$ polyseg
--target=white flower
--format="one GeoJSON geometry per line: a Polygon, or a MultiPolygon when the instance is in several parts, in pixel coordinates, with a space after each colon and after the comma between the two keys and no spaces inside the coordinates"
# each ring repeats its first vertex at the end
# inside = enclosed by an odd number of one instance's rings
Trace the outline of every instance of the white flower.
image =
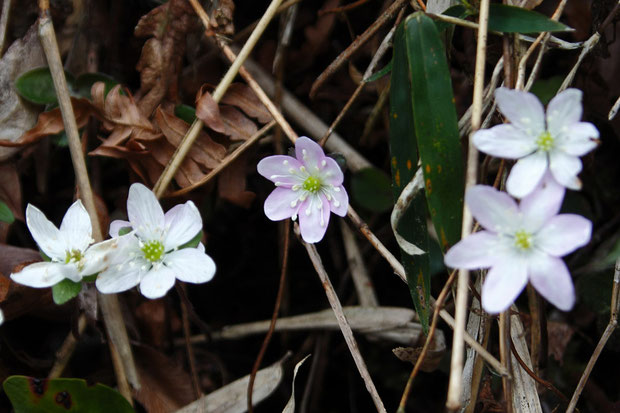
{"type": "Polygon", "coordinates": [[[489,313],[498,313],[508,308],[524,288],[529,280],[537,291],[557,308],[566,311],[571,309],[575,300],[574,289],[570,274],[561,257],[588,243],[590,239],[592,226],[590,221],[578,215],[570,214],[558,214],[566,190],[548,175],[537,189],[517,203],[505,193],[488,186],[478,185],[469,189],[466,194],[466,202],[472,214],[485,230],[472,234],[455,245],[446,253],[444,261],[448,267],[473,269],[490,268],[482,287],[482,307],[489,313]]]}
{"type": "Polygon", "coordinates": [[[45,217],[39,209],[30,204],[26,208],[26,223],[34,239],[43,253],[50,258],[50,262],[39,262],[27,266],[17,273],[11,274],[11,278],[16,282],[32,287],[41,288],[53,286],[65,278],[75,282],[81,282],[83,276],[94,274],[104,269],[107,263],[105,258],[108,251],[116,246],[116,242],[108,241],[88,247],[93,242],[92,235],[92,227],[89,215],[83,206],[80,199],[72,204],[65,214],[59,229],[45,217]]]}
{"type": "Polygon", "coordinates": [[[599,133],[595,126],[587,122],[580,122],[582,114],[582,92],[577,89],[568,89],[560,93],[550,101],[546,114],[542,105],[535,95],[523,91],[498,88],[495,93],[495,98],[500,111],[512,123],[499,125],[492,128],[477,131],[473,136],[473,142],[478,149],[493,156],[511,159],[519,159],[512,169],[506,183],[506,190],[515,197],[522,198],[534,190],[545,174],[546,170],[550,170],[555,180],[565,187],[576,190],[581,189],[581,183],[577,176],[582,168],[581,157],[596,147],[599,133]]]}
{"type": "Polygon", "coordinates": [[[116,237],[120,228],[131,227],[132,231],[128,234],[117,238],[119,246],[116,252],[111,255],[108,269],[100,273],[96,281],[97,288],[103,293],[114,293],[127,290],[139,284],[142,294],[151,299],[164,296],[174,284],[176,279],[191,283],[203,283],[209,281],[215,273],[215,263],[204,251],[204,247],[179,249],[179,247],[191,240],[202,230],[202,220],[199,212],[193,202],[189,201],[184,204],[177,205],[164,214],[160,204],[151,190],[138,182],[130,187],[127,205],[129,221],[114,221],[110,227],[110,234],[116,237]]]}

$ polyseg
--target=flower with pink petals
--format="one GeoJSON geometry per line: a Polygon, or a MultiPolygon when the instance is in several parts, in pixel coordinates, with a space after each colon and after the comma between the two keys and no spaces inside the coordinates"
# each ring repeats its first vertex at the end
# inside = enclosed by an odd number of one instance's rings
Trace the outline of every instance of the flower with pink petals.
{"type": "Polygon", "coordinates": [[[547,175],[539,186],[529,195],[523,198],[519,204],[507,194],[488,186],[478,185],[469,189],[466,194],[466,202],[472,214],[484,229],[465,238],[451,248],[445,256],[445,264],[450,267],[472,269],[490,268],[482,287],[482,307],[489,313],[494,314],[506,310],[518,296],[529,280],[537,291],[556,307],[564,311],[571,310],[575,300],[574,288],[569,271],[561,257],[588,243],[591,236],[592,223],[586,218],[572,214],[558,214],[565,192],[564,188],[547,175]]]}
{"type": "Polygon", "coordinates": [[[567,188],[577,190],[581,188],[581,182],[577,176],[582,168],[581,157],[596,147],[599,133],[595,126],[588,122],[580,122],[582,114],[582,92],[577,89],[568,89],[560,93],[551,100],[545,113],[543,106],[535,95],[523,91],[498,88],[495,93],[495,99],[500,111],[511,123],[477,131],[473,136],[474,145],[481,151],[497,157],[518,160],[512,169],[506,183],[506,189],[514,197],[521,198],[531,193],[541,181],[546,171],[550,170],[556,181],[567,188]]]}
{"type": "Polygon", "coordinates": [[[341,216],[345,216],[348,208],[348,195],[343,186],[343,174],[336,161],[324,154],[323,150],[317,143],[306,137],[299,137],[295,144],[295,157],[280,155],[270,156],[261,160],[258,164],[257,169],[260,174],[275,183],[276,188],[267,198],[264,205],[265,214],[271,220],[276,221],[290,218],[294,220],[299,216],[299,224],[302,237],[305,242],[314,243],[322,239],[326,231],[331,212],[341,216]]]}

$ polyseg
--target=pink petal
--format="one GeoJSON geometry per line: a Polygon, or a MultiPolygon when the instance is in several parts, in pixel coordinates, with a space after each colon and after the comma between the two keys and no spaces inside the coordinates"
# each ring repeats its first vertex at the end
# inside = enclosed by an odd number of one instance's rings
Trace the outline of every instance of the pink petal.
{"type": "Polygon", "coordinates": [[[587,219],[579,215],[571,214],[560,214],[550,219],[536,234],[535,245],[547,253],[554,256],[559,257],[566,255],[585,245],[590,241],[592,228],[592,223],[587,219]]]}
{"type": "Polygon", "coordinates": [[[44,288],[53,286],[64,279],[63,268],[65,264],[50,262],[38,262],[27,266],[17,273],[12,273],[10,276],[12,280],[20,284],[35,288],[44,288]]]}
{"type": "Polygon", "coordinates": [[[295,145],[296,158],[305,165],[309,173],[312,174],[319,172],[321,165],[321,161],[325,160],[326,157],[322,148],[315,142],[307,137],[303,136],[297,139],[295,145]]]}
{"type": "Polygon", "coordinates": [[[275,155],[264,158],[258,163],[257,167],[258,173],[275,183],[276,182],[285,186],[291,186],[303,182],[303,180],[298,176],[291,173],[291,169],[297,172],[302,165],[303,164],[296,159],[290,156],[280,155],[275,155]]]}
{"type": "Polygon", "coordinates": [[[291,189],[283,187],[278,187],[265,199],[264,210],[265,214],[271,221],[276,221],[292,217],[292,216],[297,214],[301,204],[298,200],[302,193],[301,190],[295,191],[291,189]]]}
{"type": "Polygon", "coordinates": [[[549,256],[543,253],[539,253],[532,257],[529,262],[529,271],[530,281],[534,287],[542,296],[559,309],[563,311],[568,311],[573,307],[575,300],[574,286],[569,272],[563,260],[556,257],[549,256]]]}
{"type": "Polygon", "coordinates": [[[323,237],[326,231],[330,216],[330,208],[327,199],[321,194],[316,194],[308,197],[299,210],[299,222],[300,230],[303,240],[308,243],[315,243],[320,241],[323,237]]]}
{"type": "Polygon", "coordinates": [[[517,259],[504,259],[497,262],[489,271],[484,281],[482,288],[482,306],[486,312],[493,314],[497,314],[509,308],[527,284],[527,267],[525,263],[517,259]]]}
{"type": "Polygon", "coordinates": [[[556,181],[549,171],[548,171],[536,189],[531,193],[522,199],[520,203],[520,208],[523,215],[523,222],[525,229],[531,233],[535,233],[552,217],[559,213],[565,193],[565,188],[556,181]]]}
{"type": "Polygon", "coordinates": [[[548,162],[547,157],[547,153],[543,151],[539,151],[521,159],[513,166],[507,179],[506,186],[508,193],[517,198],[521,198],[532,192],[537,186],[541,180],[547,169],[548,162]]]}
{"type": "Polygon", "coordinates": [[[212,279],[216,270],[215,262],[201,250],[194,248],[186,248],[166,254],[163,262],[173,271],[177,279],[185,282],[194,283],[203,283],[212,279]]]}
{"type": "Polygon", "coordinates": [[[467,205],[473,216],[485,229],[497,233],[511,233],[515,225],[519,225],[519,211],[516,202],[505,193],[497,190],[489,186],[477,185],[467,190],[465,198],[467,205]]]}
{"type": "Polygon", "coordinates": [[[195,205],[192,201],[188,201],[179,208],[172,208],[175,210],[166,217],[169,222],[168,230],[163,241],[166,251],[182,245],[194,238],[202,229],[202,219],[200,213],[195,205]]]}
{"type": "Polygon", "coordinates": [[[586,122],[579,122],[570,126],[569,130],[561,134],[556,137],[556,147],[570,155],[577,156],[583,156],[592,150],[597,147],[598,143],[595,139],[599,138],[599,132],[593,124],[586,122]]]}
{"type": "Polygon", "coordinates": [[[582,114],[582,92],[578,89],[571,88],[564,91],[555,96],[550,102],[547,108],[546,118],[547,124],[547,129],[553,137],[569,131],[573,124],[580,121],[582,114]]]}
{"type": "Polygon", "coordinates": [[[325,157],[320,163],[321,172],[319,174],[324,183],[330,184],[334,186],[341,186],[344,179],[343,173],[338,164],[335,160],[329,157],[325,157]],[[323,167],[323,162],[326,164],[323,167]]]}
{"type": "Polygon", "coordinates": [[[144,275],[140,283],[140,292],[146,297],[150,299],[154,299],[162,297],[174,286],[175,280],[174,272],[170,269],[163,265],[161,265],[156,269],[154,267],[144,275]]]}
{"type": "Polygon", "coordinates": [[[583,167],[581,161],[577,156],[570,155],[558,150],[550,152],[550,169],[555,179],[562,185],[570,189],[577,190],[581,189],[581,182],[577,176],[583,167]]]}
{"type": "Polygon", "coordinates": [[[446,266],[453,268],[476,269],[492,267],[498,259],[498,255],[494,253],[496,249],[501,248],[499,238],[496,234],[486,231],[480,231],[469,236],[463,239],[449,249],[444,258],[444,262],[446,266]]]}
{"type": "Polygon", "coordinates": [[[165,223],[164,213],[157,199],[152,191],[142,184],[138,183],[133,183],[129,190],[127,205],[128,218],[131,223],[133,228],[142,239],[149,240],[158,239],[163,231],[165,223]]]}
{"type": "Polygon", "coordinates": [[[60,228],[61,235],[65,241],[65,244],[68,249],[76,249],[83,252],[93,241],[92,236],[92,227],[90,218],[88,213],[82,204],[80,200],[76,200],[69,208],[63,218],[60,228]]]}
{"type": "Polygon", "coordinates": [[[482,152],[486,153],[493,156],[509,159],[518,159],[530,154],[536,150],[537,146],[535,142],[536,136],[530,135],[510,124],[502,124],[489,129],[483,129],[475,132],[472,138],[475,146],[482,152]]]}
{"type": "Polygon", "coordinates": [[[45,217],[45,215],[36,207],[29,203],[26,210],[26,222],[29,230],[32,236],[39,247],[48,257],[64,261],[66,257],[66,248],[65,241],[57,227],[45,217]]]}
{"type": "Polygon", "coordinates": [[[348,195],[344,187],[342,185],[335,188],[329,192],[332,198],[332,199],[329,203],[330,210],[337,215],[344,217],[347,213],[349,200],[348,199],[348,195]],[[334,190],[337,188],[339,190],[334,190]]]}
{"type": "Polygon", "coordinates": [[[544,108],[536,96],[530,93],[517,90],[512,90],[502,87],[495,90],[495,99],[500,111],[515,127],[522,130],[531,136],[537,137],[545,131],[544,108]]]}

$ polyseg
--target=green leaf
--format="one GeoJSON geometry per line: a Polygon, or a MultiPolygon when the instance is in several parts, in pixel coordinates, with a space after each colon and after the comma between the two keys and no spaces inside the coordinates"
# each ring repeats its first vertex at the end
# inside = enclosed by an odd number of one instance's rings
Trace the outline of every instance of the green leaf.
{"type": "Polygon", "coordinates": [[[129,227],[123,227],[119,229],[118,234],[120,236],[126,235],[132,231],[132,227],[128,226],[129,227]]]}
{"type": "Polygon", "coordinates": [[[531,33],[548,32],[569,31],[573,29],[557,21],[551,19],[540,13],[519,7],[492,3],[489,8],[489,14],[488,29],[494,31],[506,33],[531,33]]]}
{"type": "Polygon", "coordinates": [[[376,168],[365,168],[355,173],[352,177],[351,186],[352,196],[356,203],[368,210],[376,212],[383,212],[391,209],[393,204],[390,178],[382,171],[376,168]]]}
{"type": "Polygon", "coordinates": [[[537,96],[543,105],[548,104],[551,99],[556,95],[564,79],[564,76],[554,76],[549,78],[537,80],[532,86],[530,92],[537,96]]]}
{"type": "Polygon", "coordinates": [[[199,233],[194,236],[191,240],[184,244],[178,247],[179,249],[188,248],[196,248],[199,244],[202,238],[203,233],[202,229],[199,233]]]}
{"type": "Polygon", "coordinates": [[[85,73],[78,76],[74,83],[73,92],[80,97],[88,99],[92,99],[91,92],[92,85],[97,82],[104,82],[104,96],[107,96],[108,92],[115,86],[119,84],[119,82],[110,76],[103,73],[96,72],[92,73],[85,73]]]}
{"type": "Polygon", "coordinates": [[[179,104],[175,106],[174,111],[175,115],[189,124],[191,124],[195,121],[196,117],[195,113],[196,109],[188,105],[183,104],[179,104]]]}
{"type": "Polygon", "coordinates": [[[424,173],[425,191],[431,219],[437,232],[440,246],[444,252],[451,246],[460,240],[463,202],[464,178],[462,155],[457,118],[449,70],[443,45],[435,25],[431,19],[422,13],[414,13],[404,21],[406,36],[407,55],[412,81],[412,103],[415,132],[418,138],[418,148],[424,173]]]}
{"type": "Polygon", "coordinates": [[[373,82],[388,74],[392,69],[393,62],[391,60],[386,66],[372,75],[366,80],[365,79],[365,83],[368,83],[373,82]]]}
{"type": "Polygon", "coordinates": [[[5,222],[10,224],[10,223],[14,222],[14,216],[12,212],[5,202],[0,201],[0,221],[5,222]]]}
{"type": "MultiPolygon", "coordinates": [[[[447,16],[454,17],[462,19],[466,18],[469,14],[467,9],[462,5],[456,5],[447,9],[440,14],[447,16]]],[[[453,24],[440,20],[436,20],[435,23],[438,31],[440,32],[449,28],[453,26],[453,24]]]]}
{"type": "Polygon", "coordinates": [[[110,387],[100,384],[90,385],[81,379],[69,379],[65,378],[49,380],[22,376],[10,376],[3,383],[4,390],[13,406],[15,413],[134,413],[133,409],[126,399],[110,387]]]}
{"type": "MultiPolygon", "coordinates": [[[[396,201],[407,184],[414,176],[418,160],[417,141],[414,125],[411,95],[411,79],[406,52],[406,45],[404,25],[400,24],[395,33],[393,53],[393,65],[390,83],[390,144],[393,199],[396,201]]],[[[401,261],[405,270],[413,303],[425,333],[427,333],[429,327],[430,309],[428,305],[430,294],[429,254],[414,256],[409,255],[401,249],[401,261]]],[[[402,217],[397,228],[400,235],[423,250],[428,251],[428,235],[426,223],[427,211],[424,195],[420,193],[412,201],[409,207],[402,217]]]]}
{"type": "MultiPolygon", "coordinates": [[[[24,98],[33,103],[44,105],[57,103],[57,99],[52,77],[48,67],[41,67],[26,72],[19,77],[16,81],[15,86],[19,94],[24,98]]],[[[68,85],[71,89],[74,81],[73,75],[67,72],[65,74],[68,85]]]]}
{"type": "Polygon", "coordinates": [[[52,286],[52,293],[54,302],[58,305],[61,305],[65,303],[75,297],[79,294],[82,288],[82,284],[74,282],[68,279],[65,279],[52,286]]]}

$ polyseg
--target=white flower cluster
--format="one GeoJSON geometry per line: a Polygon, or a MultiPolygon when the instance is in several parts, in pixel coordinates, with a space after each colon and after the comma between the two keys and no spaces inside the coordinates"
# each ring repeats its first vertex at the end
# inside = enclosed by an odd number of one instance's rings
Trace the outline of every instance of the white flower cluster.
{"type": "Polygon", "coordinates": [[[34,263],[11,275],[13,281],[35,288],[50,287],[66,279],[80,283],[84,277],[97,274],[96,285],[101,293],[117,293],[139,285],[141,293],[151,299],[163,297],[174,284],[176,279],[192,283],[203,283],[209,281],[215,273],[215,263],[206,253],[203,245],[185,246],[202,231],[202,220],[198,210],[192,201],[175,206],[165,214],[152,191],[138,182],[130,187],[127,203],[128,221],[113,221],[110,226],[111,239],[93,244],[91,222],[87,212],[79,200],[72,204],[63,218],[60,229],[50,222],[40,210],[29,204],[26,211],[26,223],[34,239],[49,261],[34,263]]]}

